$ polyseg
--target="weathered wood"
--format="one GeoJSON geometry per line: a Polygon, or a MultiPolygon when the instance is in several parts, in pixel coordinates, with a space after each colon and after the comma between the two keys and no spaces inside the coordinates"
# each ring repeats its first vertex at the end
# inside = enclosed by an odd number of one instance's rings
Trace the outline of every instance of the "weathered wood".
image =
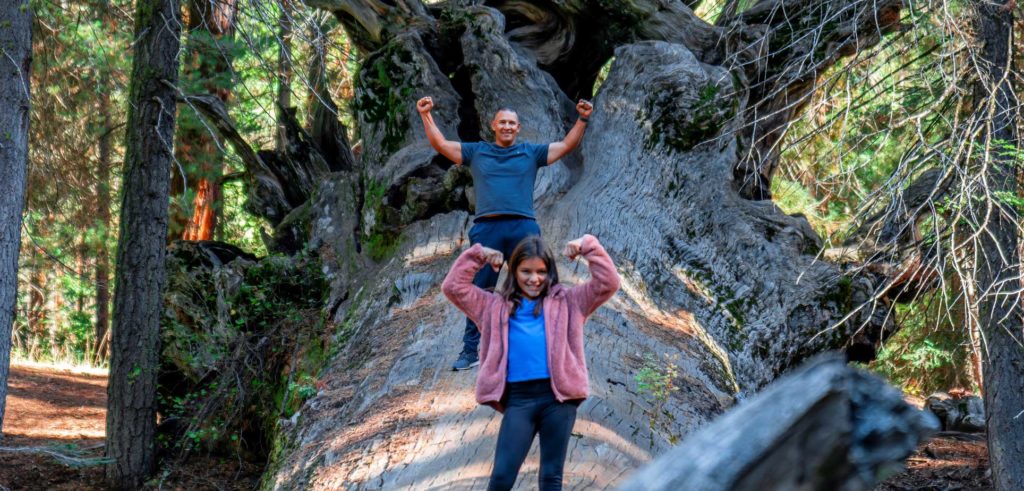
{"type": "Polygon", "coordinates": [[[902,394],[876,376],[846,366],[841,356],[831,355],[814,359],[778,380],[752,398],[741,403],[630,477],[619,489],[626,490],[732,490],[736,491],[773,489],[814,490],[869,490],[885,474],[900,467],[921,440],[939,428],[932,414],[911,407],[903,401],[902,394]]]}
{"type": "Polygon", "coordinates": [[[424,25],[428,20],[425,7],[420,0],[305,0],[308,5],[333,12],[346,27],[346,31],[359,49],[364,52],[371,52],[386,44],[391,37],[416,27],[424,25]]]}
{"type": "Polygon", "coordinates": [[[363,237],[386,237],[390,242],[404,225],[453,209],[465,209],[468,203],[465,194],[465,174],[454,170],[450,161],[437,155],[424,138],[422,123],[414,105],[416,98],[429,95],[435,100],[435,117],[443,134],[458,137],[460,96],[454,89],[450,80],[430,55],[424,43],[417,33],[405,33],[392,38],[385,47],[369,55],[363,65],[373,68],[361,70],[356,85],[354,105],[364,150],[361,158],[364,176],[361,183],[365,198],[361,205],[359,229],[363,237]]]}
{"type": "Polygon", "coordinates": [[[32,11],[27,0],[11,1],[0,7],[0,68],[0,99],[0,439],[2,435],[13,324],[15,317],[18,277],[18,261],[21,242],[21,220],[25,197],[28,155],[31,63],[32,55],[32,11]]]}
{"type": "Polygon", "coordinates": [[[530,0],[487,0],[484,4],[500,11],[507,20],[506,35],[515,45],[530,52],[541,68],[550,74],[571,100],[591,97],[594,83],[602,66],[611,58],[616,47],[628,43],[646,40],[660,40],[684,45],[702,59],[706,53],[719,51],[718,45],[727,31],[713,26],[696,16],[687,2],[679,0],[622,0],[611,2],[597,2],[585,0],[571,0],[555,2],[530,0]]]}
{"type": "MultiPolygon", "coordinates": [[[[553,248],[585,232],[599,235],[618,265],[624,281],[621,293],[589,321],[586,340],[593,396],[580,407],[579,437],[570,442],[566,486],[579,489],[612,487],[631,471],[808,357],[823,350],[848,348],[856,332],[878,332],[892,325],[869,310],[851,311],[876,291],[870,278],[848,278],[837,265],[816,258],[822,242],[804,218],[784,215],[774,204],[740,194],[734,169],[750,150],[735,136],[751,123],[752,108],[778,92],[759,92],[760,73],[772,69],[806,82],[836,60],[854,34],[827,47],[808,72],[763,62],[736,80],[734,64],[754,60],[769,24],[720,28],[675,26],[695,42],[649,41],[618,45],[611,71],[594,100],[595,110],[579,151],[539,172],[535,203],[542,232],[553,248]],[[659,404],[637,389],[634,377],[641,370],[671,370],[676,388],[659,404]]],[[[498,418],[471,402],[472,375],[449,372],[449,360],[459,349],[463,317],[438,294],[437,286],[458,249],[466,244],[473,190],[454,183],[457,172],[428,146],[413,104],[421,95],[435,98],[435,119],[447,137],[467,142],[490,138],[486,123],[497,104],[514,106],[522,118],[521,138],[544,142],[560,139],[574,117],[565,82],[552,75],[551,64],[569,63],[557,47],[567,36],[544,42],[545,33],[566,33],[554,11],[584,2],[485,2],[467,0],[432,4],[427,13],[438,17],[396,34],[382,30],[359,75],[353,107],[364,149],[359,178],[332,175],[318,190],[308,212],[313,228],[310,246],[319,252],[332,285],[330,312],[346,332],[339,354],[324,371],[324,390],[287,426],[287,448],[266,480],[276,488],[480,487],[489,471],[498,418]],[[528,27],[534,7],[558,25],[528,27]]],[[[655,26],[670,27],[657,9],[693,16],[682,1],[586,2],[595,11],[571,13],[576,20],[608,24],[597,10],[652,8],[643,32],[629,32],[629,41],[656,37],[655,26]]],[[[844,0],[833,0],[820,12],[799,1],[809,30],[815,17],[850,5],[844,0]]],[[[573,284],[587,276],[584,267],[561,263],[562,280],[573,284]]],[[[871,26],[872,11],[861,8],[844,26],[871,26]]],[[[778,63],[799,65],[805,58],[778,53],[778,63]]],[[[391,2],[377,22],[403,7],[391,2]]],[[[380,2],[323,2],[367,7],[380,2]]],[[[337,14],[348,29],[347,10],[337,14]]],[[[529,459],[524,476],[536,468],[529,459]]],[[[569,50],[586,50],[586,41],[569,50]]],[[[769,19],[781,29],[781,17],[769,19]]]]}
{"type": "Polygon", "coordinates": [[[939,392],[928,396],[925,402],[925,408],[937,417],[941,425],[941,429],[945,431],[972,432],[984,432],[986,421],[983,400],[978,396],[974,395],[954,397],[947,393],[939,392]]]}
{"type": "MultiPolygon", "coordinates": [[[[309,123],[309,131],[312,142],[326,161],[331,172],[350,172],[357,169],[357,161],[348,138],[348,130],[340,120],[338,107],[330,93],[327,72],[326,50],[327,52],[326,37],[317,25],[315,37],[312,42],[313,50],[309,67],[311,90],[309,105],[313,108],[309,123]]],[[[287,114],[279,109],[281,115],[287,114]]]]}

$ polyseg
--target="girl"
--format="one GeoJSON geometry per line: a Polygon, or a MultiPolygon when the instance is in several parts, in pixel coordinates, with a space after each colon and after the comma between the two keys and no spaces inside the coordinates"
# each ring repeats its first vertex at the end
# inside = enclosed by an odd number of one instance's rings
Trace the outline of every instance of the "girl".
{"type": "Polygon", "coordinates": [[[541,459],[539,477],[541,490],[559,490],[562,486],[563,467],[577,407],[588,395],[589,387],[583,344],[582,328],[588,316],[616,293],[620,281],[612,261],[595,237],[586,235],[566,244],[564,253],[571,261],[580,255],[588,260],[592,279],[576,287],[566,288],[559,284],[554,257],[538,236],[527,237],[515,248],[509,261],[509,273],[499,293],[490,293],[472,284],[475,274],[487,264],[499,271],[504,259],[501,252],[476,244],[461,254],[443,282],[442,289],[447,298],[477,324],[481,333],[480,367],[476,385],[477,403],[490,405],[503,414],[489,490],[511,490],[534,437],[539,434],[541,459]]]}

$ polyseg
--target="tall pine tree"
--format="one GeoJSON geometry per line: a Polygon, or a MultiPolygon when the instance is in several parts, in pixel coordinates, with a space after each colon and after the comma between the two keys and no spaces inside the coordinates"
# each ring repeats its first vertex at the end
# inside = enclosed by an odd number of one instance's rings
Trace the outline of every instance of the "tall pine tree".
{"type": "Polygon", "coordinates": [[[30,95],[31,39],[31,11],[28,0],[6,1],[0,9],[0,71],[0,432],[3,424],[9,368],[12,326],[14,321],[17,286],[17,274],[20,245],[21,219],[24,201],[28,150],[30,95]]]}
{"type": "Polygon", "coordinates": [[[109,484],[114,488],[135,489],[153,471],[155,460],[155,393],[158,369],[159,329],[165,273],[165,241],[168,224],[169,170],[172,163],[180,41],[180,6],[178,0],[140,0],[137,4],[135,18],[136,39],[130,88],[122,203],[116,270],[107,417],[107,455],[111,460],[106,473],[109,484]]]}

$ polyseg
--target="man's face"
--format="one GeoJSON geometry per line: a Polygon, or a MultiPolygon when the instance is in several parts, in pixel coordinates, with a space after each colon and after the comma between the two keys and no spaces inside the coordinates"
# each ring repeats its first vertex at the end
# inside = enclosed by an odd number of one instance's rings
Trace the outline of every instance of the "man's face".
{"type": "Polygon", "coordinates": [[[516,113],[504,110],[497,113],[491,123],[491,129],[494,131],[496,144],[502,147],[507,147],[514,144],[520,129],[520,125],[516,113]]]}

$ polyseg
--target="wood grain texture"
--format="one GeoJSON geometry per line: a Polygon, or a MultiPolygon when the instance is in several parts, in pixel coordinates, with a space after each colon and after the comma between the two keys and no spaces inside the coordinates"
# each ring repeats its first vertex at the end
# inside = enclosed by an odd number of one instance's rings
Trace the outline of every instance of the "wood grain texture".
{"type": "Polygon", "coordinates": [[[903,401],[902,394],[877,377],[846,366],[842,356],[833,355],[816,358],[776,381],[760,393],[729,411],[632,476],[619,490],[752,490],[775,489],[811,490],[869,490],[878,482],[879,477],[899,468],[921,440],[939,428],[932,414],[911,407],[903,401]]]}

